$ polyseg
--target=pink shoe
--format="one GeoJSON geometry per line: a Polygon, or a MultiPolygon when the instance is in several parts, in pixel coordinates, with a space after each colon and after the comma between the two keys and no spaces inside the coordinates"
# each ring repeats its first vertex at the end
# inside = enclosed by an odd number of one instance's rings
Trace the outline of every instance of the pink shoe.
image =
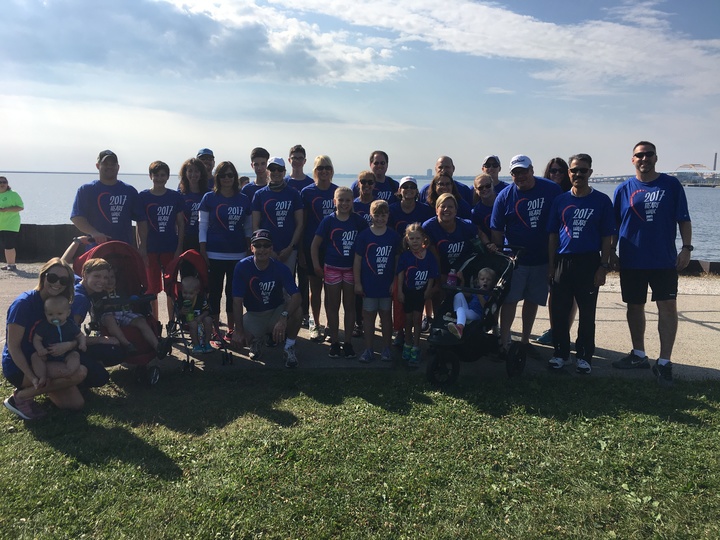
{"type": "Polygon", "coordinates": [[[452,323],[452,322],[448,324],[448,331],[452,334],[459,339],[461,339],[463,333],[464,325],[460,324],[452,323]]]}

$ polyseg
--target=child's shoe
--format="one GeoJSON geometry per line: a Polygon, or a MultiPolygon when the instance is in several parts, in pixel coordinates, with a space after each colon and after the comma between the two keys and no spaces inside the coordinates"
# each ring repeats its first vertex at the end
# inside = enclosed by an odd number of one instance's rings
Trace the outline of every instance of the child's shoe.
{"type": "Polygon", "coordinates": [[[204,348],[202,345],[198,344],[198,345],[193,346],[192,351],[193,354],[200,354],[204,353],[204,348]]]}
{"type": "Polygon", "coordinates": [[[405,343],[403,346],[402,355],[402,360],[406,361],[410,361],[411,357],[411,353],[413,348],[410,344],[405,343]]]}
{"type": "Polygon", "coordinates": [[[373,361],[374,359],[374,351],[371,349],[365,349],[365,350],[360,357],[359,360],[362,363],[369,363],[373,361]]]}
{"type": "Polygon", "coordinates": [[[413,368],[417,368],[420,363],[420,349],[417,347],[412,347],[410,357],[408,361],[408,367],[413,368]]]}
{"type": "Polygon", "coordinates": [[[392,353],[390,348],[389,347],[385,347],[382,352],[380,360],[383,362],[391,362],[392,360],[392,353]]]}
{"type": "Polygon", "coordinates": [[[458,339],[462,339],[463,330],[465,325],[453,323],[451,322],[452,323],[448,323],[448,331],[458,339]]]}

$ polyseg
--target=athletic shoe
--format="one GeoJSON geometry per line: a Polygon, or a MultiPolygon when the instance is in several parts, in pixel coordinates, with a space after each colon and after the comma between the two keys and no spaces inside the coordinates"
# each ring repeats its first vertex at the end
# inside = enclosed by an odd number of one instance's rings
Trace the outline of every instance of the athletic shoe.
{"type": "Polygon", "coordinates": [[[396,334],[394,338],[393,337],[392,345],[398,348],[402,348],[404,346],[405,338],[405,334],[404,330],[399,330],[396,334]]]}
{"type": "Polygon", "coordinates": [[[565,360],[558,357],[552,357],[548,362],[548,368],[555,370],[559,370],[563,368],[567,365],[571,365],[572,363],[571,359],[565,360]]]}
{"type": "Polygon", "coordinates": [[[356,323],[354,326],[353,332],[352,333],[352,337],[359,338],[364,336],[364,332],[363,328],[361,324],[356,323]]]}
{"type": "Polygon", "coordinates": [[[389,347],[385,347],[382,352],[380,360],[383,362],[391,362],[392,360],[392,352],[390,348],[389,347]]]}
{"type": "Polygon", "coordinates": [[[310,324],[309,323],[309,318],[306,314],[306,316],[304,316],[301,323],[301,327],[305,329],[309,329],[310,324]]]}
{"type": "Polygon", "coordinates": [[[234,330],[230,330],[224,335],[222,339],[228,344],[231,344],[233,335],[234,335],[234,330]]]}
{"type": "Polygon", "coordinates": [[[371,349],[365,349],[365,350],[362,354],[359,359],[360,362],[365,363],[369,363],[373,361],[374,359],[374,351],[371,349]]]}
{"type": "Polygon", "coordinates": [[[324,341],[324,336],[321,330],[320,325],[314,324],[309,327],[310,340],[316,342],[320,342],[324,341]]]}
{"type": "Polygon", "coordinates": [[[658,383],[659,384],[664,387],[672,387],[674,383],[672,375],[672,363],[670,362],[664,365],[660,365],[657,361],[652,368],[653,375],[655,375],[658,383]]]}
{"type": "Polygon", "coordinates": [[[587,360],[583,359],[577,359],[576,368],[576,372],[580,374],[590,374],[591,372],[591,365],[587,360]]]}
{"type": "Polygon", "coordinates": [[[640,357],[636,355],[631,351],[628,355],[616,361],[612,362],[612,367],[619,369],[644,369],[651,368],[647,356],[643,357],[640,357]]]}
{"type": "Polygon", "coordinates": [[[405,343],[403,346],[402,355],[402,360],[407,361],[411,360],[411,355],[413,347],[409,344],[405,343]]]}
{"type": "Polygon", "coordinates": [[[552,329],[548,329],[540,336],[535,340],[537,343],[545,345],[550,345],[554,342],[553,341],[552,329]]]}
{"type": "Polygon", "coordinates": [[[0,269],[4,270],[5,271],[15,271],[16,269],[16,265],[14,264],[9,264],[2,266],[0,269]]]}
{"type": "Polygon", "coordinates": [[[350,342],[344,342],[342,346],[343,353],[344,357],[348,359],[355,358],[356,354],[352,345],[350,342]]]}
{"type": "Polygon", "coordinates": [[[425,316],[422,320],[421,327],[421,331],[422,333],[426,333],[430,331],[430,328],[432,324],[432,318],[425,316]]]}
{"type": "Polygon", "coordinates": [[[208,343],[209,344],[205,344],[201,347],[203,348],[202,353],[210,353],[214,352],[215,349],[208,343]]]}
{"type": "Polygon", "coordinates": [[[415,368],[419,367],[420,361],[420,351],[418,347],[411,347],[411,353],[410,358],[408,361],[408,367],[415,368]]]}
{"type": "Polygon", "coordinates": [[[464,325],[452,323],[453,322],[449,323],[447,327],[449,332],[457,338],[462,340],[464,325]]]}
{"type": "Polygon", "coordinates": [[[295,347],[294,345],[284,350],[285,366],[287,368],[295,368],[298,364],[298,360],[295,351],[295,347]]]}
{"type": "Polygon", "coordinates": [[[253,360],[257,360],[261,358],[262,354],[262,342],[258,339],[254,339],[250,346],[249,358],[253,360]]]}
{"type": "Polygon", "coordinates": [[[271,333],[266,334],[266,346],[269,348],[275,348],[277,345],[271,333]]]}
{"type": "Polygon", "coordinates": [[[338,358],[342,355],[342,351],[341,346],[339,342],[334,342],[331,346],[328,355],[331,358],[338,358]]]}
{"type": "Polygon", "coordinates": [[[213,333],[209,341],[210,344],[215,343],[217,348],[219,348],[223,346],[223,338],[217,333],[213,333]]]}
{"type": "Polygon", "coordinates": [[[33,420],[41,418],[45,416],[47,413],[34,403],[34,399],[22,399],[16,396],[17,392],[16,390],[12,395],[4,400],[5,407],[24,420],[33,420]]]}
{"type": "Polygon", "coordinates": [[[192,349],[192,353],[195,354],[201,354],[205,353],[205,349],[203,345],[197,344],[199,345],[195,345],[192,349]]]}

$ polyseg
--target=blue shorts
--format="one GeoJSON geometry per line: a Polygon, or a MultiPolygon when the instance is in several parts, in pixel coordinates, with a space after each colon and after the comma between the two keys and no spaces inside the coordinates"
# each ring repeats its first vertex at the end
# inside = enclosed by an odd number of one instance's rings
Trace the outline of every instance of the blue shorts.
{"type": "Polygon", "coordinates": [[[390,297],[382,298],[374,298],[364,297],[362,307],[363,311],[373,312],[382,311],[390,311],[392,307],[392,300],[390,297]]]}
{"type": "Polygon", "coordinates": [[[549,288],[548,277],[548,264],[541,265],[518,265],[513,272],[510,290],[506,298],[505,302],[512,303],[516,303],[523,300],[539,305],[546,306],[549,288]]]}

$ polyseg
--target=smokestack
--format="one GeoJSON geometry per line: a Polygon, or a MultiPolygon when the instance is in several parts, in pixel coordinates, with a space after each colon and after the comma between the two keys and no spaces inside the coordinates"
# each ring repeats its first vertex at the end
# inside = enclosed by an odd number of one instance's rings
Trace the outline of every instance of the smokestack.
{"type": "Polygon", "coordinates": [[[713,172],[717,170],[717,157],[718,155],[716,151],[714,158],[713,172]]]}

